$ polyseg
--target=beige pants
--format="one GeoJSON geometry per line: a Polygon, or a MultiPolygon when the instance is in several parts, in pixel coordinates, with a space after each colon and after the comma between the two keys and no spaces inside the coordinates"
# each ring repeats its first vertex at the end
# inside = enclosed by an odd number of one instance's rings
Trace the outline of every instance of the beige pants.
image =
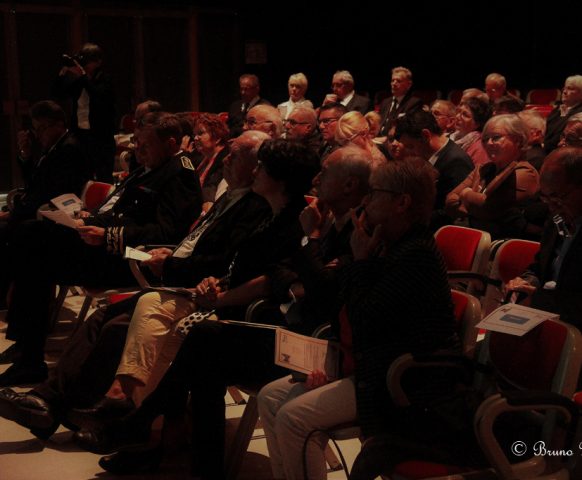
{"type": "Polygon", "coordinates": [[[122,357],[116,374],[130,376],[143,384],[145,389],[136,394],[138,401],[153,390],[173,360],[184,338],[176,334],[175,329],[178,320],[186,316],[196,309],[195,301],[185,297],[165,292],[156,292],[145,293],[138,301],[131,320],[122,357]]]}
{"type": "MultiPolygon", "coordinates": [[[[304,472],[303,445],[310,432],[317,430],[325,430],[343,423],[355,421],[357,416],[354,382],[352,377],[339,380],[310,391],[306,390],[303,383],[289,383],[290,376],[272,382],[261,389],[258,395],[258,407],[266,438],[273,475],[274,479],[301,480],[305,479],[304,472]]],[[[329,440],[327,435],[319,432],[310,436],[306,454],[307,471],[309,480],[321,480],[327,478],[324,450],[329,440]]]]}

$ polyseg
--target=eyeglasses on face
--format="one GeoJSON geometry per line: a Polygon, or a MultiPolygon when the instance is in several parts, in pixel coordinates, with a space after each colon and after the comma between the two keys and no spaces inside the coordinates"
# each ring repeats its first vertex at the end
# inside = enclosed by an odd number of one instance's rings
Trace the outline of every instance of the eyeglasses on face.
{"type": "Polygon", "coordinates": [[[318,120],[319,124],[327,125],[333,122],[338,120],[338,117],[331,117],[327,118],[321,118],[318,120]]]}
{"type": "Polygon", "coordinates": [[[293,127],[297,126],[298,125],[307,125],[310,123],[308,122],[300,122],[293,119],[288,119],[284,121],[293,127]]]}

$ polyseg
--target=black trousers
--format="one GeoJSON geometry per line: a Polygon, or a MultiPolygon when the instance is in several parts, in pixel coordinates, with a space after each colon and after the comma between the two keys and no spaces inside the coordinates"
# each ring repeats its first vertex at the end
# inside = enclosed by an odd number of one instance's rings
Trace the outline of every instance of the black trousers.
{"type": "Polygon", "coordinates": [[[136,281],[131,273],[127,261],[118,255],[108,254],[104,246],[89,246],[80,237],[76,230],[49,222],[35,221],[21,224],[14,232],[12,254],[12,277],[13,285],[12,298],[7,314],[8,327],[7,338],[16,341],[23,353],[23,363],[42,363],[44,356],[44,344],[46,340],[50,309],[55,284],[68,285],[82,285],[92,287],[122,287],[135,285],[136,281]]]}
{"type": "Polygon", "coordinates": [[[274,365],[274,330],[261,329],[209,321],[205,321],[194,326],[182,345],[174,361],[154,392],[146,398],[136,415],[151,422],[158,414],[171,414],[176,408],[176,399],[184,398],[184,392],[190,391],[192,416],[192,473],[203,478],[219,479],[224,477],[225,411],[224,396],[228,385],[241,384],[256,387],[285,375],[288,371],[274,365]]]}

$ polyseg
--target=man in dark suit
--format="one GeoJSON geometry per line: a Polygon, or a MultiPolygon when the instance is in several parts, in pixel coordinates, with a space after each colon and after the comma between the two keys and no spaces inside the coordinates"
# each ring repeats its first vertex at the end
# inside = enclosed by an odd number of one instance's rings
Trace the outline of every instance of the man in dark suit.
{"type": "MultiPolygon", "coordinates": [[[[6,212],[0,212],[0,263],[4,266],[8,264],[8,244],[14,230],[21,222],[35,218],[39,207],[47,203],[53,198],[63,194],[72,193],[80,196],[84,185],[90,178],[87,158],[75,135],[67,130],[65,112],[53,101],[41,101],[32,106],[30,111],[35,137],[42,151],[40,157],[33,154],[33,138],[30,131],[19,132],[18,137],[19,158],[25,171],[25,186],[14,195],[11,207],[6,212]]],[[[0,305],[4,305],[9,280],[7,268],[3,268],[0,274],[0,305]]]]}
{"type": "Polygon", "coordinates": [[[547,204],[554,221],[548,221],[541,242],[541,247],[534,262],[525,273],[507,283],[507,289],[526,293],[532,295],[531,302],[532,307],[560,314],[560,319],[582,329],[582,236],[580,232],[582,225],[582,148],[570,147],[562,147],[551,153],[545,160],[542,167],[540,181],[541,192],[540,197],[547,204]]]}
{"type": "Polygon", "coordinates": [[[357,111],[363,114],[367,113],[370,109],[370,98],[356,94],[354,88],[355,83],[353,77],[349,71],[346,70],[342,71],[337,71],[332,78],[332,87],[333,93],[326,96],[322,105],[337,102],[345,106],[347,111],[357,111]]]}
{"type": "Polygon", "coordinates": [[[194,168],[186,157],[177,157],[181,136],[180,123],[174,115],[158,112],[146,115],[136,133],[137,153],[143,164],[116,189],[95,213],[85,212],[76,229],[52,223],[37,221],[22,224],[14,233],[10,270],[13,282],[12,296],[7,315],[8,326],[7,338],[17,342],[0,356],[0,361],[13,364],[0,378],[0,386],[37,382],[46,378],[47,368],[44,362],[44,343],[46,338],[53,284],[96,286],[127,286],[136,283],[122,256],[126,246],[145,244],[173,243],[181,239],[201,209],[201,197],[199,180],[194,168]]]}
{"type": "Polygon", "coordinates": [[[397,120],[395,137],[404,145],[405,151],[404,156],[417,156],[423,158],[433,165],[439,173],[435,203],[430,227],[433,231],[446,224],[451,223],[452,219],[448,217],[444,211],[445,200],[448,193],[466,178],[473,169],[473,164],[469,156],[456,144],[443,133],[432,114],[423,110],[419,109],[397,120]]]}
{"type": "Polygon", "coordinates": [[[115,110],[113,89],[111,79],[103,70],[103,50],[98,46],[91,43],[86,43],[78,54],[68,59],[69,63],[61,69],[53,87],[52,94],[58,99],[67,98],[71,101],[72,112],[71,121],[72,129],[77,135],[91,163],[91,168],[96,180],[107,182],[111,182],[112,178],[115,150],[114,134],[115,130],[115,110]]]}
{"type": "MultiPolygon", "coordinates": [[[[225,275],[239,245],[270,215],[270,209],[264,199],[250,190],[259,146],[269,136],[262,132],[250,131],[244,133],[232,142],[229,156],[224,159],[224,173],[229,185],[227,192],[215,202],[213,206],[187,237],[174,250],[159,248],[149,252],[154,256],[143,263],[167,286],[185,287],[197,285],[202,279],[211,275],[225,275]]],[[[102,396],[110,384],[120,360],[130,319],[141,294],[98,310],[85,322],[72,338],[48,380],[38,386],[29,394],[18,394],[10,389],[0,390],[0,415],[13,420],[13,412],[26,412],[33,404],[37,406],[38,414],[34,420],[20,423],[29,428],[37,435],[46,437],[53,433],[63,415],[70,407],[91,405],[102,396]]]]}
{"type": "Polygon", "coordinates": [[[547,154],[557,147],[562,133],[570,117],[578,113],[582,112],[582,75],[575,75],[566,79],[562,93],[562,103],[556,106],[546,119],[546,132],[544,140],[544,148],[547,154]]]}
{"type": "Polygon", "coordinates": [[[233,102],[229,108],[228,125],[230,132],[230,138],[238,137],[243,131],[243,127],[248,111],[253,107],[257,105],[271,105],[269,101],[260,97],[260,82],[258,76],[251,74],[243,74],[239,79],[240,99],[233,102]]]}
{"type": "Polygon", "coordinates": [[[394,125],[397,119],[407,113],[422,108],[423,104],[422,100],[411,95],[412,80],[412,73],[408,68],[402,67],[396,67],[392,70],[391,85],[391,96],[383,100],[380,105],[381,124],[382,126],[378,136],[386,136],[391,127],[394,125]]]}

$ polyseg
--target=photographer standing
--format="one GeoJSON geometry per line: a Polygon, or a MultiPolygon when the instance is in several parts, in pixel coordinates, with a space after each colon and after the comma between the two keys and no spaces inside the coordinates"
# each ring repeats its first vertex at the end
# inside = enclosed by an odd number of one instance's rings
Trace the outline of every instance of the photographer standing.
{"type": "Polygon", "coordinates": [[[114,96],[110,77],[102,71],[103,57],[103,50],[98,46],[91,43],[86,43],[78,54],[73,56],[63,55],[64,65],[61,69],[53,88],[53,95],[58,98],[71,98],[72,102],[71,128],[77,135],[90,161],[92,175],[97,180],[111,183],[115,151],[115,143],[114,139],[115,127],[114,119],[115,115],[114,96]]]}

